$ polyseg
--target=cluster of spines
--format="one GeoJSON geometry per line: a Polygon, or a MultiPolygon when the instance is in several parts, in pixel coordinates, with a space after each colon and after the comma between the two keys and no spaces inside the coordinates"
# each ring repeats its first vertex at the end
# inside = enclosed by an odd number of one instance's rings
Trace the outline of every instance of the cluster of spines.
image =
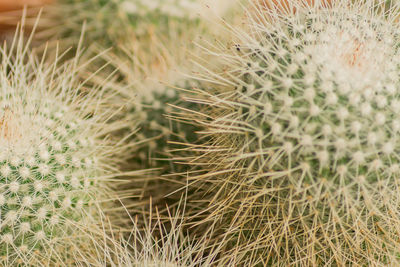
{"type": "Polygon", "coordinates": [[[125,145],[106,136],[122,127],[120,122],[110,122],[113,112],[106,108],[103,100],[100,95],[106,98],[104,88],[94,86],[90,92],[84,92],[84,84],[78,82],[78,72],[79,66],[77,57],[64,63],[57,61],[46,64],[37,60],[36,55],[27,49],[21,33],[17,33],[13,42],[1,48],[0,79],[5,86],[0,90],[0,141],[2,148],[0,156],[0,262],[2,266],[68,264],[85,261],[89,262],[99,253],[113,254],[110,243],[116,248],[120,246],[103,227],[108,224],[113,212],[106,212],[105,207],[112,209],[114,200],[118,199],[117,192],[113,189],[118,187],[119,182],[115,180],[112,187],[107,180],[116,172],[116,162],[124,157],[125,145]],[[119,153],[120,159],[113,159],[108,156],[119,153]]]}
{"type": "Polygon", "coordinates": [[[328,7],[293,3],[294,12],[283,15],[279,9],[269,9],[262,5],[249,12],[249,31],[232,29],[236,38],[234,47],[227,52],[225,47],[213,53],[224,66],[210,66],[201,79],[215,82],[204,87],[193,101],[204,105],[203,115],[194,111],[195,118],[208,128],[204,132],[209,140],[204,147],[197,147],[201,153],[198,160],[208,166],[205,174],[192,177],[211,199],[210,215],[204,220],[221,228],[226,227],[226,233],[221,236],[233,253],[237,253],[239,262],[249,264],[263,263],[288,265],[297,263],[302,266],[318,264],[385,264],[397,262],[396,255],[399,245],[395,238],[398,233],[398,193],[399,159],[397,155],[399,122],[396,118],[399,108],[399,96],[396,90],[400,83],[395,74],[399,66],[398,31],[394,19],[397,11],[383,13],[373,1],[340,1],[328,7]]]}
{"type": "MultiPolygon", "coordinates": [[[[18,131],[8,138],[7,142],[11,143],[9,149],[4,151],[1,156],[0,178],[3,185],[0,191],[1,234],[2,244],[0,249],[2,256],[26,258],[35,250],[49,249],[48,244],[54,244],[76,230],[73,225],[85,224],[87,213],[96,216],[89,206],[93,205],[95,201],[92,187],[97,174],[96,166],[97,159],[89,153],[95,144],[85,137],[80,135],[84,124],[74,119],[69,121],[70,115],[65,114],[61,111],[45,114],[29,114],[30,119],[35,120],[33,127],[36,131],[38,143],[25,143],[31,146],[18,149],[19,138],[28,138],[25,132],[18,133],[18,131]],[[67,122],[63,121],[64,117],[68,118],[67,122]]],[[[18,120],[18,116],[7,116],[7,120],[18,120]]],[[[18,127],[26,127],[33,124],[22,125],[20,121],[18,127]]],[[[35,100],[30,98],[31,106],[35,100]]],[[[42,105],[38,102],[40,110],[42,105]]]]}
{"type": "MultiPolygon", "coordinates": [[[[120,91],[120,97],[129,101],[133,98],[132,104],[133,108],[127,110],[128,115],[126,119],[132,119],[132,127],[136,127],[138,118],[143,123],[139,134],[140,142],[144,140],[150,140],[147,147],[141,153],[152,158],[152,166],[155,158],[165,158],[168,153],[165,149],[168,136],[179,137],[174,139],[181,139],[183,132],[175,133],[176,123],[166,118],[170,104],[175,105],[179,100],[179,91],[174,87],[178,85],[177,80],[183,79],[175,68],[181,69],[187,65],[186,50],[195,35],[203,30],[199,13],[204,7],[202,1],[192,0],[153,1],[131,0],[108,2],[93,0],[65,0],[48,7],[49,13],[44,16],[51,17],[55,14],[59,16],[54,23],[61,26],[62,37],[66,41],[75,37],[75,44],[80,36],[81,28],[74,28],[85,20],[85,40],[102,48],[113,47],[112,51],[105,56],[118,70],[117,74],[122,81],[124,89],[120,91]],[[156,144],[163,147],[154,150],[156,144]],[[66,22],[59,25],[60,20],[66,22]],[[100,37],[96,35],[102,33],[100,37]],[[152,80],[148,84],[147,80],[152,80]],[[150,122],[148,118],[153,118],[150,122]]],[[[106,76],[115,69],[107,68],[101,73],[106,76]]],[[[58,28],[53,26],[48,32],[58,28]]],[[[46,30],[41,34],[47,34],[46,30]]],[[[45,25],[47,29],[49,25],[45,25]]]]}

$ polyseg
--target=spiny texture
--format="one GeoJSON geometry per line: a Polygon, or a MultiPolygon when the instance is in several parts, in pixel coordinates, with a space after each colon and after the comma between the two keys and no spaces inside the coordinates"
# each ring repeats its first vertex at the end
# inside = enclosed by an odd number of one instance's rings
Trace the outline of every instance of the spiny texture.
{"type": "MultiPolygon", "coordinates": [[[[120,79],[114,87],[123,87],[118,91],[119,96],[132,102],[131,106],[127,110],[128,115],[126,119],[140,120],[142,130],[138,136],[140,143],[150,140],[139,153],[152,160],[143,160],[136,158],[140,163],[150,167],[158,167],[159,162],[155,163],[155,158],[166,157],[168,148],[167,143],[169,136],[179,137],[186,141],[186,137],[194,134],[191,127],[188,133],[183,132],[175,133],[179,129],[186,129],[167,119],[166,115],[170,110],[169,104],[175,104],[180,100],[179,91],[175,86],[190,87],[180,72],[188,66],[187,52],[193,48],[192,41],[199,33],[206,31],[205,17],[217,9],[223,9],[218,6],[226,5],[227,0],[218,4],[203,0],[175,0],[163,1],[123,0],[111,1],[89,0],[61,0],[53,6],[49,6],[48,11],[44,15],[45,19],[43,23],[48,30],[40,32],[46,39],[50,35],[61,35],[64,44],[77,43],[81,34],[82,26],[85,22],[85,44],[96,51],[111,47],[110,53],[104,56],[117,70],[120,79]],[[212,8],[206,6],[208,2],[212,8]]],[[[104,76],[108,75],[107,71],[113,72],[114,68],[108,68],[103,72],[104,76]]],[[[136,128],[136,124],[132,123],[132,127],[136,128]]]]}
{"type": "MultiPolygon", "coordinates": [[[[153,87],[146,87],[142,85],[138,85],[139,91],[144,94],[132,99],[127,111],[127,120],[136,121],[140,121],[140,131],[136,136],[139,142],[143,142],[144,146],[139,151],[138,156],[134,160],[142,166],[155,167],[163,167],[162,172],[169,173],[180,170],[171,161],[173,153],[172,149],[178,146],[170,143],[175,142],[182,143],[195,142],[196,138],[196,128],[187,124],[182,124],[170,118],[175,105],[182,104],[181,98],[184,93],[184,88],[190,88],[195,84],[188,82],[182,81],[178,83],[182,86],[182,90],[164,85],[159,82],[143,82],[153,87]]],[[[135,91],[129,90],[125,96],[128,97],[134,97],[135,91]]],[[[135,125],[132,125],[130,131],[135,130],[135,125]]],[[[194,105],[187,106],[193,108],[194,105]]]]}
{"type": "Polygon", "coordinates": [[[400,62],[399,39],[400,28],[396,19],[398,10],[382,11],[376,1],[334,1],[331,7],[322,9],[318,0],[313,7],[303,3],[291,2],[292,11],[286,14],[262,5],[248,12],[248,28],[230,28],[236,38],[230,48],[223,44],[206,48],[219,61],[203,72],[202,79],[212,80],[190,100],[203,104],[203,115],[195,112],[193,117],[205,127],[204,134],[210,139],[200,150],[198,162],[207,166],[205,174],[192,177],[194,186],[205,193],[199,196],[205,204],[199,206],[205,214],[202,221],[222,229],[215,241],[226,244],[227,256],[222,261],[247,266],[260,265],[285,266],[341,266],[348,265],[383,266],[399,264],[400,204],[399,177],[400,121],[399,66],[400,62]]]}
{"type": "MultiPolygon", "coordinates": [[[[183,228],[183,224],[184,218],[182,214],[183,210],[180,202],[178,205],[178,211],[171,214],[167,208],[168,214],[166,218],[161,218],[159,213],[153,215],[152,210],[146,211],[150,213],[150,218],[154,217],[158,220],[149,220],[147,215],[141,214],[139,220],[145,223],[138,223],[137,217],[135,220],[128,236],[120,235],[118,238],[123,246],[118,248],[118,254],[109,261],[107,266],[136,267],[202,267],[213,266],[214,259],[216,255],[217,248],[212,249],[209,253],[205,254],[205,248],[209,245],[206,235],[201,240],[197,241],[189,239],[183,228]]],[[[95,262],[93,266],[106,266],[100,257],[99,261],[95,262]]]]}
{"type": "MultiPolygon", "coordinates": [[[[195,140],[194,127],[187,127],[167,118],[172,109],[172,105],[180,103],[181,98],[184,93],[184,89],[190,89],[196,84],[181,73],[192,66],[188,57],[188,53],[195,53],[196,48],[193,42],[200,34],[210,34],[212,25],[205,17],[207,12],[212,13],[217,8],[217,4],[213,4],[211,8],[207,8],[202,0],[192,1],[168,1],[157,4],[153,2],[155,7],[142,19],[143,26],[139,27],[132,23],[130,27],[131,35],[127,37],[125,41],[117,44],[117,51],[107,59],[119,70],[126,84],[131,85],[119,90],[120,94],[127,99],[133,99],[132,104],[127,113],[142,121],[142,130],[138,136],[141,141],[150,140],[141,152],[142,158],[138,160],[152,167],[163,167],[169,169],[172,164],[167,160],[170,156],[171,145],[167,145],[167,141],[186,142],[195,140]],[[141,32],[145,28],[145,35],[141,32]],[[170,9],[175,11],[171,14],[170,9]],[[161,162],[156,160],[162,158],[161,162]],[[173,15],[179,13],[180,16],[173,15]]],[[[124,1],[132,5],[140,5],[135,1],[124,1]]]]}
{"type": "MultiPolygon", "coordinates": [[[[124,147],[106,136],[118,128],[118,124],[106,124],[112,113],[105,108],[102,97],[107,98],[101,88],[92,88],[87,92],[85,87],[76,80],[78,69],[76,59],[58,67],[58,62],[46,65],[38,61],[23,44],[23,39],[17,36],[10,49],[0,47],[0,84],[0,106],[1,110],[0,129],[0,141],[1,147],[0,162],[0,261],[2,266],[31,265],[65,265],[76,264],[77,260],[90,264],[90,256],[103,250],[109,239],[103,227],[108,227],[108,218],[102,209],[112,209],[112,202],[118,198],[109,182],[119,173],[116,169],[118,160],[124,158],[124,147]]],[[[120,182],[114,180],[114,186],[120,182]]]]}
{"type": "Polygon", "coordinates": [[[176,267],[213,266],[216,249],[210,250],[212,251],[206,255],[205,250],[209,243],[206,235],[200,240],[196,241],[189,239],[183,224],[184,219],[181,213],[179,204],[178,211],[174,214],[168,213],[167,218],[161,219],[159,214],[154,216],[159,219],[153,223],[151,219],[145,226],[143,230],[135,225],[130,237],[127,241],[133,251],[130,266],[157,267],[176,267]]]}

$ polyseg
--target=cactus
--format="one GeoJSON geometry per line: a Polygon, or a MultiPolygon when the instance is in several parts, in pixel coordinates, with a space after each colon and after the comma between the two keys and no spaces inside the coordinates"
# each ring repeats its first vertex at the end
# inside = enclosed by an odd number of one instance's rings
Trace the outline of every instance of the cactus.
{"type": "MultiPolygon", "coordinates": [[[[167,143],[171,136],[174,141],[185,142],[189,140],[194,141],[193,127],[183,127],[165,117],[172,108],[168,105],[178,103],[182,93],[177,87],[189,88],[194,84],[180,73],[190,65],[187,58],[188,51],[193,51],[194,46],[192,42],[201,32],[211,31],[205,24],[206,18],[211,13],[224,12],[226,3],[232,1],[221,1],[220,5],[208,0],[171,0],[167,1],[119,0],[111,1],[89,0],[63,0],[50,7],[44,15],[45,19],[42,24],[49,30],[40,33],[47,40],[49,36],[61,35],[64,44],[77,43],[81,34],[82,25],[86,22],[85,33],[86,44],[96,53],[106,48],[112,47],[110,53],[104,55],[105,61],[112,64],[115,68],[106,68],[110,73],[116,70],[121,79],[112,88],[122,87],[118,92],[120,97],[127,99],[133,104],[126,111],[127,115],[126,119],[142,120],[141,131],[137,136],[140,142],[149,141],[138,154],[142,157],[136,157],[137,161],[147,167],[160,167],[160,162],[154,159],[162,157],[164,162],[170,155],[167,143]]],[[[104,76],[108,76],[108,71],[103,71],[104,76]]],[[[136,129],[136,124],[132,123],[132,127],[136,129]]],[[[167,165],[171,166],[167,159],[167,165]]]]}
{"type": "Polygon", "coordinates": [[[294,11],[283,14],[279,10],[256,4],[247,13],[247,24],[243,27],[226,27],[234,36],[231,46],[216,45],[206,50],[218,61],[207,64],[199,77],[207,82],[195,94],[191,101],[202,104],[202,113],[195,111],[189,120],[199,121],[204,127],[205,142],[197,161],[205,166],[204,174],[192,176],[193,186],[203,193],[197,196],[196,209],[200,210],[196,217],[207,227],[221,229],[214,239],[228,251],[222,261],[242,266],[268,265],[275,266],[343,266],[347,265],[368,266],[392,266],[399,264],[400,235],[399,140],[400,82],[398,73],[400,64],[398,10],[383,11],[375,1],[333,0],[330,7],[322,7],[319,0],[312,7],[301,1],[290,2],[294,11]]]}
{"type": "MultiPolygon", "coordinates": [[[[159,56],[163,53],[161,44],[156,45],[157,41],[163,42],[176,41],[189,29],[197,27],[200,22],[200,15],[211,11],[204,5],[208,0],[170,0],[166,1],[158,0],[153,1],[135,0],[114,0],[110,1],[96,0],[59,0],[54,5],[50,5],[45,9],[43,21],[39,23],[43,27],[37,38],[43,38],[45,42],[55,37],[62,38],[64,45],[77,44],[81,38],[83,27],[87,47],[96,42],[101,48],[108,48],[113,47],[115,51],[120,52],[128,45],[138,45],[142,50],[136,52],[147,53],[149,48],[160,49],[159,51],[150,51],[159,56]]],[[[218,9],[218,5],[212,4],[214,9],[218,9]]],[[[175,42],[175,46],[182,45],[175,42]]]]}
{"type": "Polygon", "coordinates": [[[114,210],[113,202],[119,198],[114,189],[120,183],[115,177],[121,173],[117,171],[118,161],[124,159],[124,146],[107,136],[119,128],[119,122],[107,124],[112,114],[102,98],[108,99],[103,88],[87,88],[76,79],[79,69],[77,58],[62,64],[55,62],[48,65],[39,60],[25,47],[22,34],[16,36],[9,49],[6,45],[0,49],[0,79],[2,86],[0,90],[0,140],[1,144],[0,167],[0,261],[2,266],[33,265],[35,266],[73,264],[77,258],[89,262],[93,251],[100,253],[108,241],[107,234],[103,227],[107,228],[111,213],[104,210],[114,210]]]}
{"type": "MultiPolygon", "coordinates": [[[[202,34],[210,36],[216,29],[212,29],[213,23],[207,22],[204,14],[199,15],[197,10],[196,16],[180,21],[171,20],[167,29],[156,25],[153,36],[145,40],[139,38],[140,44],[127,43],[120,46],[124,52],[122,56],[114,55],[108,59],[118,68],[125,78],[126,83],[133,86],[119,91],[125,98],[134,100],[128,113],[142,121],[140,134],[138,136],[142,141],[149,140],[147,144],[140,152],[141,157],[136,160],[152,167],[161,167],[164,173],[171,173],[183,170],[182,166],[172,164],[171,159],[175,157],[182,157],[184,152],[174,153],[170,151],[178,147],[175,143],[191,143],[197,141],[197,128],[189,124],[181,124],[173,115],[174,106],[179,105],[194,109],[196,105],[192,103],[188,104],[180,100],[194,87],[198,84],[188,75],[184,75],[188,69],[194,72],[195,68],[190,60],[190,54],[197,54],[198,48],[194,43],[198,36],[202,34]],[[130,61],[123,60],[128,57],[130,61]]],[[[202,1],[195,1],[200,10],[202,1]]],[[[224,8],[219,14],[224,14],[227,12],[224,8]]]]}
{"type": "MultiPolygon", "coordinates": [[[[75,37],[75,41],[79,40],[82,25],[86,22],[87,26],[87,40],[90,42],[99,41],[104,45],[114,46],[119,39],[131,40],[131,33],[135,36],[144,36],[149,35],[152,30],[160,28],[167,30],[171,24],[180,21],[197,21],[197,12],[202,8],[198,1],[194,0],[175,0],[167,1],[121,0],[105,1],[99,0],[60,0],[54,7],[50,6],[48,15],[50,19],[60,20],[51,22],[60,27],[49,29],[50,31],[61,30],[61,34],[65,36],[75,37]]],[[[45,21],[44,23],[50,23],[45,21]]]]}
{"type": "MultiPolygon", "coordinates": [[[[133,135],[132,142],[138,142],[137,151],[133,152],[131,158],[125,165],[128,169],[135,168],[145,169],[152,168],[158,169],[147,176],[142,185],[136,184],[136,188],[144,189],[141,194],[144,200],[151,196],[155,205],[165,206],[159,202],[176,203],[179,197],[171,196],[166,199],[166,195],[180,188],[184,181],[174,176],[169,176],[167,182],[159,176],[166,174],[185,172],[189,166],[174,164],[172,159],[186,156],[185,152],[171,151],[181,147],[170,142],[187,143],[197,140],[196,128],[190,125],[183,125],[170,118],[172,106],[180,103],[185,90],[191,89],[195,83],[181,73],[192,65],[187,55],[197,49],[192,41],[201,33],[211,33],[210,25],[206,25],[205,12],[213,13],[204,5],[203,0],[151,1],[134,0],[118,1],[76,0],[66,0],[49,7],[49,12],[45,12],[43,26],[56,14],[54,22],[45,26],[50,30],[39,32],[44,36],[61,34],[63,45],[77,43],[83,23],[86,22],[84,45],[89,46],[89,52],[97,53],[105,48],[112,47],[108,53],[104,53],[99,57],[101,64],[107,63],[108,67],[103,69],[99,76],[106,77],[115,72],[117,76],[114,82],[107,82],[109,90],[117,93],[113,101],[118,105],[128,103],[118,115],[127,127],[123,133],[134,133],[139,128],[137,134],[133,135]],[[144,7],[145,2],[151,2],[152,7],[144,7]],[[133,6],[140,7],[136,10],[133,6]]],[[[94,83],[104,84],[103,78],[94,83]]],[[[97,69],[98,61],[91,65],[97,69]]],[[[224,0],[223,3],[232,2],[224,0]]]]}

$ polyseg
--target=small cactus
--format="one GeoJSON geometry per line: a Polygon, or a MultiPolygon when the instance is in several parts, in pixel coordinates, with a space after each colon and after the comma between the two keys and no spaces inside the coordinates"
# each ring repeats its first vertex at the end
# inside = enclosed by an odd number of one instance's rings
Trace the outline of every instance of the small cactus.
{"type": "Polygon", "coordinates": [[[384,11],[376,1],[342,1],[331,1],[329,7],[323,7],[320,0],[311,6],[302,1],[291,1],[290,6],[297,11],[284,14],[277,9],[265,8],[265,4],[253,4],[256,8],[249,9],[247,23],[243,28],[235,27],[227,29],[236,37],[228,50],[225,45],[211,47],[207,51],[218,60],[209,64],[202,73],[201,80],[211,81],[198,90],[194,101],[203,104],[202,114],[194,112],[190,119],[202,122],[207,142],[200,149],[198,161],[206,167],[205,174],[192,177],[198,190],[205,191],[199,198],[203,199],[198,216],[206,213],[202,222],[211,224],[222,232],[214,237],[229,251],[223,261],[245,266],[265,265],[278,266],[342,266],[346,265],[385,266],[399,265],[400,203],[399,179],[400,119],[399,69],[400,63],[398,9],[384,11]]]}
{"type": "Polygon", "coordinates": [[[77,72],[76,59],[59,66],[57,62],[51,65],[40,63],[23,44],[23,38],[17,36],[9,49],[0,47],[0,80],[3,85],[0,90],[0,141],[2,149],[0,155],[0,261],[2,266],[15,266],[22,264],[34,266],[72,264],[76,257],[84,257],[86,248],[99,252],[107,239],[103,228],[108,218],[102,207],[112,208],[112,201],[117,200],[117,194],[113,190],[108,181],[114,177],[117,161],[123,160],[123,147],[106,136],[118,128],[107,124],[111,113],[103,107],[102,88],[93,88],[87,93],[85,87],[77,82],[77,72]],[[112,159],[117,153],[121,157],[117,160],[112,159]]]}

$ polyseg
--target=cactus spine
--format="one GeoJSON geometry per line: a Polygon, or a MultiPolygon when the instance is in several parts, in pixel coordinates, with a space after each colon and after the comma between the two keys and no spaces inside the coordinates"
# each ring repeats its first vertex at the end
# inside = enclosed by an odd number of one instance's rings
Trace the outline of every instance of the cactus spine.
{"type": "MultiPolygon", "coordinates": [[[[189,88],[194,84],[181,74],[190,64],[187,57],[188,51],[192,51],[194,47],[192,42],[200,33],[211,30],[206,23],[205,15],[215,12],[224,12],[227,1],[221,1],[223,5],[212,3],[208,0],[184,0],[156,1],[130,0],[105,1],[93,0],[64,0],[51,7],[46,14],[51,18],[53,14],[57,14],[53,23],[47,25],[49,29],[41,34],[60,32],[66,44],[70,40],[77,44],[83,23],[86,22],[85,37],[87,45],[93,44],[93,50],[113,47],[110,53],[105,55],[106,61],[114,65],[120,78],[112,88],[118,88],[119,96],[131,102],[126,120],[132,119],[135,123],[140,120],[142,129],[137,136],[140,142],[149,141],[139,153],[141,157],[135,157],[140,163],[152,167],[159,167],[160,161],[155,162],[157,158],[168,158],[170,147],[166,144],[169,140],[185,142],[192,137],[194,131],[192,127],[183,127],[165,117],[171,110],[170,104],[180,103],[180,91],[177,87],[189,88]]],[[[136,123],[131,125],[136,129],[136,123]]]]}
{"type": "Polygon", "coordinates": [[[74,264],[78,260],[89,263],[94,251],[98,253],[105,250],[105,245],[111,241],[103,227],[107,225],[110,217],[106,214],[105,208],[113,210],[113,201],[119,199],[113,189],[119,182],[115,179],[118,159],[123,161],[125,147],[106,136],[119,128],[118,123],[106,124],[112,113],[106,108],[100,96],[106,97],[103,88],[92,88],[89,92],[77,79],[77,59],[59,65],[57,61],[48,65],[41,62],[23,44],[23,38],[17,35],[9,49],[5,46],[1,48],[0,79],[2,85],[0,91],[0,139],[2,150],[0,154],[0,258],[1,266],[74,264]],[[120,158],[114,160],[116,153],[120,158]],[[114,181],[111,187],[110,180],[114,181]]]}
{"type": "Polygon", "coordinates": [[[399,265],[398,252],[400,248],[399,236],[399,157],[400,141],[398,137],[400,103],[398,70],[400,62],[399,29],[396,9],[385,12],[377,7],[376,1],[353,1],[341,0],[323,8],[319,0],[312,6],[299,1],[289,2],[293,11],[282,14],[279,10],[256,4],[247,14],[248,20],[247,28],[229,28],[235,37],[229,49],[224,46],[213,46],[208,51],[219,61],[213,66],[208,65],[200,79],[211,81],[199,90],[193,101],[203,104],[203,114],[194,111],[194,118],[207,128],[203,131],[208,138],[197,161],[208,164],[204,174],[192,177],[197,183],[197,188],[204,191],[203,199],[209,196],[199,214],[204,214],[204,209],[210,210],[203,220],[222,230],[216,237],[217,242],[227,242],[226,249],[237,257],[228,256],[222,261],[249,266],[260,264],[277,266],[358,265],[399,265]]]}

